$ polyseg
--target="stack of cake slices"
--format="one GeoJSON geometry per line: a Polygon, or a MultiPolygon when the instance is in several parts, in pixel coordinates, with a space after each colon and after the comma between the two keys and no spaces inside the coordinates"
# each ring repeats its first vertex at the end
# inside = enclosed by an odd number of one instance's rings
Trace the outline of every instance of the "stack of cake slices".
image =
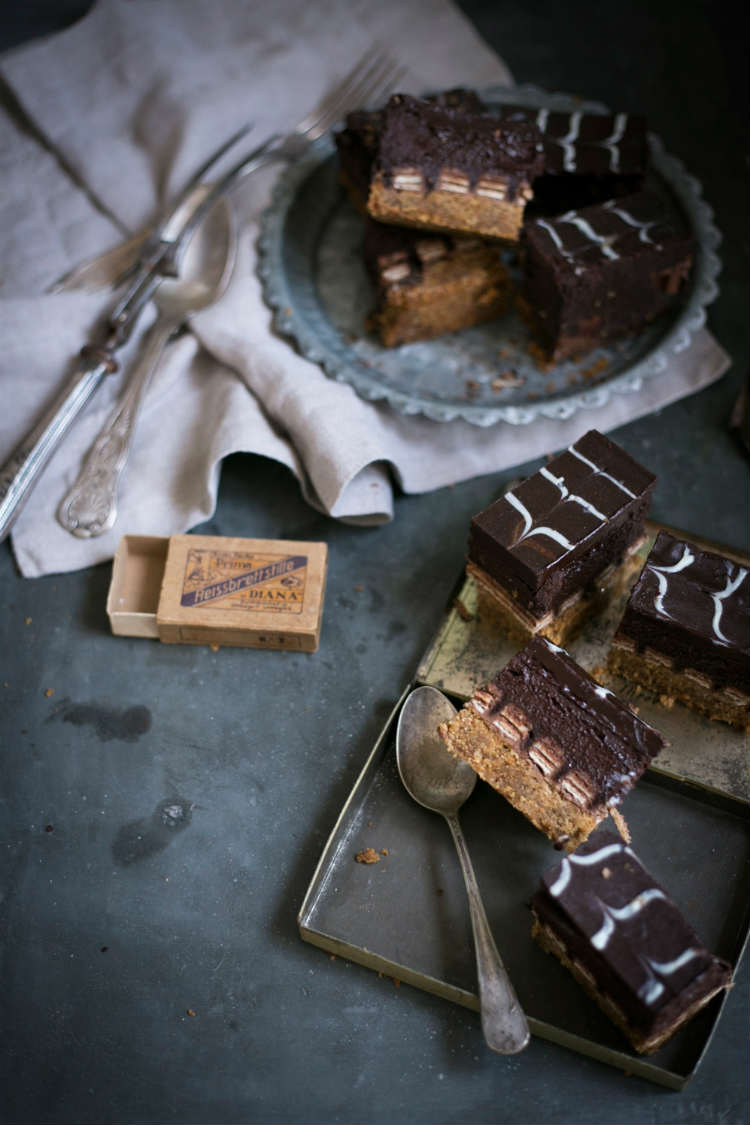
{"type": "Polygon", "coordinates": [[[590,617],[601,614],[616,594],[626,602],[610,646],[607,670],[659,695],[667,694],[710,719],[747,729],[750,719],[750,574],[745,566],[661,530],[647,556],[645,526],[656,477],[600,432],[591,430],[471,520],[466,569],[478,588],[477,610],[483,625],[517,641],[521,648],[491,680],[478,686],[462,709],[438,729],[450,754],[462,760],[568,856],[544,874],[532,902],[532,937],[567,968],[640,1053],[654,1053],[705,1004],[731,984],[731,965],[708,951],[670,897],[638,860],[620,805],[664,747],[665,737],[609,688],[592,677],[563,647],[590,617]],[[618,839],[602,825],[610,816],[619,832],[618,839]]]}
{"type": "Polygon", "coordinates": [[[341,179],[357,208],[369,218],[363,255],[376,287],[377,303],[369,324],[388,347],[452,332],[505,315],[510,306],[511,286],[501,247],[522,246],[525,275],[518,302],[545,362],[556,363],[636,333],[665,310],[687,284],[694,253],[693,241],[666,198],[643,189],[649,154],[645,119],[638,115],[553,112],[509,104],[492,113],[472,91],[452,90],[428,99],[396,93],[380,111],[350,113],[337,137],[341,179]]]}

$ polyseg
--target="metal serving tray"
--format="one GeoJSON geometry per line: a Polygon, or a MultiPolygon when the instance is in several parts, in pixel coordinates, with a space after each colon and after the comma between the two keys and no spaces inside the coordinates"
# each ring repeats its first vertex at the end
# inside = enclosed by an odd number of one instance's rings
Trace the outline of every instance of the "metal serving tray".
{"type": "MultiPolygon", "coordinates": [[[[459,707],[475,685],[500,669],[514,651],[505,639],[490,634],[477,615],[474,584],[463,580],[413,681],[389,717],[333,829],[298,915],[301,938],[387,975],[478,1011],[473,945],[465,891],[450,835],[441,818],[414,804],[401,785],[395,762],[395,725],[404,698],[416,683],[431,683],[445,691],[459,707]],[[377,864],[356,863],[355,854],[370,847],[381,855],[377,864]]],[[[750,859],[747,746],[745,737],[724,724],[707,722],[679,705],[667,709],[641,696],[635,700],[643,716],[664,731],[672,743],[622,804],[636,852],[657,880],[666,887],[710,949],[737,966],[746,943],[750,921],[747,872],[750,859]]],[[[681,1089],[698,1067],[725,1000],[718,996],[654,1056],[639,1056],[560,965],[531,941],[528,903],[542,872],[559,858],[550,842],[488,786],[480,782],[461,815],[493,933],[529,1020],[532,1033],[668,1087],[681,1089]]],[[[600,666],[621,611],[617,605],[569,648],[589,669],[600,666]]],[[[658,528],[651,524],[648,549],[658,528]]],[[[629,698],[620,683],[617,693],[629,698]]]]}
{"type": "MultiPolygon", "coordinates": [[[[706,307],[717,295],[720,263],[717,251],[720,237],[696,179],[650,134],[651,165],[647,181],[649,189],[669,197],[696,240],[695,263],[690,285],[677,306],[636,336],[612,346],[597,348],[583,359],[540,368],[529,352],[529,331],[514,309],[499,320],[431,340],[385,349],[365,327],[375,296],[361,257],[362,220],[344,198],[332,139],[327,136],[314,144],[305,158],[290,165],[277,181],[272,201],[261,220],[259,270],[266,300],[273,309],[275,328],[296,343],[301,353],[335,379],[349,384],[367,401],[384,401],[401,414],[419,414],[438,422],[460,419],[483,427],[502,422],[521,426],[541,417],[565,419],[588,407],[602,407],[612,395],[637,393],[647,380],[663,371],[672,355],[688,347],[694,333],[705,323],[706,307]],[[495,377],[509,369],[518,377],[514,384],[498,390],[495,377]]],[[[603,104],[530,86],[493,87],[480,92],[486,105],[517,104],[563,111],[607,112],[603,104]]],[[[513,253],[505,257],[513,275],[518,276],[513,253]]]]}

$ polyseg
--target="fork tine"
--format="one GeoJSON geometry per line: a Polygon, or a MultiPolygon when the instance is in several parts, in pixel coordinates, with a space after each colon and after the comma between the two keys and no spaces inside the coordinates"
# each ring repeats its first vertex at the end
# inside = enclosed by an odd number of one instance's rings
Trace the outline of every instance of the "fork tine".
{"type": "Polygon", "coordinates": [[[381,49],[373,55],[366,55],[357,65],[324,99],[308,117],[296,129],[313,140],[325,132],[349,110],[360,107],[377,93],[383,93],[392,88],[396,78],[405,74],[405,69],[397,64],[381,49]]]}

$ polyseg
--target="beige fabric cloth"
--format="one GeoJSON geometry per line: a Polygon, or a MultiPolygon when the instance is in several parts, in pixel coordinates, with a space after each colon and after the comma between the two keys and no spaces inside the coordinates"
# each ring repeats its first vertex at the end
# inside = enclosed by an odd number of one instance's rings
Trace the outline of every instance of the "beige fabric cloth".
{"type": "MultiPolygon", "coordinates": [[[[448,0],[385,0],[378,4],[332,0],[302,6],[294,0],[268,0],[247,4],[230,0],[102,0],[79,25],[0,59],[0,71],[48,147],[0,115],[0,165],[5,185],[0,205],[0,333],[4,342],[2,366],[5,406],[0,419],[0,461],[4,461],[64,377],[66,365],[112,302],[111,294],[45,294],[46,287],[81,259],[104,250],[146,223],[218,142],[250,118],[256,122],[248,148],[273,131],[291,128],[374,40],[386,44],[409,71],[401,87],[413,91],[463,84],[478,87],[511,81],[507,69],[448,0]]],[[[77,540],[59,527],[54,514],[121,388],[153,310],[122,356],[125,372],[106,381],[54,456],[13,528],[13,548],[22,574],[32,576],[84,567],[111,557],[122,533],[167,534],[187,530],[213,514],[222,457],[244,450],[276,459],[293,470],[309,503],[337,518],[373,524],[393,517],[393,482],[415,493],[506,468],[559,448],[593,425],[605,431],[702,388],[722,373],[728,359],[706,331],[638,395],[613,396],[609,404],[560,421],[481,429],[463,422],[435,423],[363,401],[347,386],[333,382],[274,333],[255,270],[257,223],[276,173],[265,172],[245,182],[233,198],[242,228],[237,269],[223,300],[194,319],[192,332],[171,345],[148,394],[120,497],[116,527],[97,539],[77,540]]]]}

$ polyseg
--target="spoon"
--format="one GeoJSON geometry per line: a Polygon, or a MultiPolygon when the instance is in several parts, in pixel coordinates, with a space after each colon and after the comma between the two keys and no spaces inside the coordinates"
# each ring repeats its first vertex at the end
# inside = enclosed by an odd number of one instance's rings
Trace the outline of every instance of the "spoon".
{"type": "Polygon", "coordinates": [[[63,500],[58,511],[58,521],[71,533],[82,538],[99,536],[111,527],[116,520],[118,487],[131,447],[138,415],[148,386],[170,338],[195,312],[215,302],[225,289],[233,271],[236,253],[236,235],[233,213],[226,199],[220,199],[210,211],[185,248],[177,278],[162,278],[154,297],[159,312],[148,338],[144,354],[135,368],[125,391],[90,450],[78,478],[63,500]]]}
{"type": "Polygon", "coordinates": [[[486,1042],[492,1050],[502,1054],[516,1054],[528,1044],[530,1034],[527,1021],[497,950],[488,922],[457,813],[474,788],[478,776],[467,763],[452,756],[444,745],[438,732],[438,725],[456,715],[455,708],[441,692],[429,685],[415,688],[406,699],[398,720],[396,739],[397,766],[404,786],[414,800],[429,810],[442,814],[449,825],[459,857],[468,895],[476,953],[481,1023],[486,1042]]]}

